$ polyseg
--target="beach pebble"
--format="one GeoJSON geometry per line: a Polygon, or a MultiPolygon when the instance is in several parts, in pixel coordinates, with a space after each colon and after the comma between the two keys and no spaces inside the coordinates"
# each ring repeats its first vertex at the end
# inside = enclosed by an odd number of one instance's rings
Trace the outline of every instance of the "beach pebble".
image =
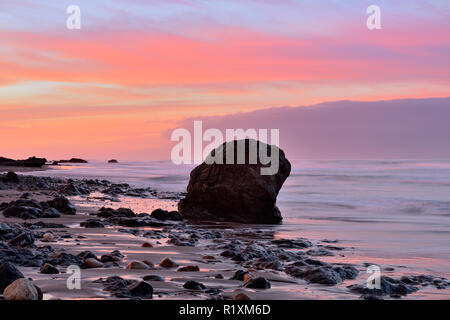
{"type": "Polygon", "coordinates": [[[270,282],[266,279],[262,277],[258,277],[256,278],[252,278],[248,280],[245,284],[245,287],[249,288],[258,289],[269,289],[271,286],[270,282]]]}
{"type": "Polygon", "coordinates": [[[216,274],[214,277],[217,279],[224,279],[223,275],[221,274],[216,274]]]}
{"type": "Polygon", "coordinates": [[[85,266],[88,268],[103,268],[104,266],[104,264],[96,259],[92,258],[88,258],[86,259],[85,260],[85,266]]]}
{"type": "Polygon", "coordinates": [[[209,260],[215,260],[215,257],[210,255],[206,255],[202,257],[202,259],[209,260]]]}
{"type": "Polygon", "coordinates": [[[163,282],[165,281],[164,278],[161,277],[157,275],[146,275],[148,276],[144,276],[143,279],[145,281],[152,281],[163,282]]]}
{"type": "Polygon", "coordinates": [[[54,241],[54,235],[51,233],[45,233],[43,236],[42,241],[45,242],[50,242],[54,241]]]}
{"type": "Polygon", "coordinates": [[[159,267],[168,268],[173,268],[178,266],[178,264],[173,261],[169,258],[165,257],[167,258],[165,258],[161,261],[159,265],[161,266],[159,267]]]}
{"type": "Polygon", "coordinates": [[[40,273],[45,274],[59,274],[59,270],[55,267],[52,265],[48,263],[45,263],[40,269],[40,273]]]}
{"type": "Polygon", "coordinates": [[[151,268],[146,264],[142,262],[136,261],[131,261],[126,267],[126,269],[135,270],[147,270],[151,268]]]}
{"type": "Polygon", "coordinates": [[[247,273],[248,275],[248,271],[243,270],[240,270],[236,271],[234,275],[229,279],[231,280],[235,280],[244,281],[244,277],[247,273]]]}
{"type": "Polygon", "coordinates": [[[241,293],[237,294],[234,298],[234,300],[251,300],[249,296],[243,293],[241,293]]]}
{"type": "Polygon", "coordinates": [[[85,221],[80,223],[81,228],[82,227],[89,228],[104,228],[105,226],[100,220],[96,219],[89,219],[85,221]]]}
{"type": "Polygon", "coordinates": [[[206,288],[203,284],[196,281],[190,280],[189,280],[182,286],[186,289],[195,290],[202,290],[206,289],[206,288]]]}
{"type": "Polygon", "coordinates": [[[3,293],[5,300],[38,300],[39,296],[38,291],[32,282],[28,279],[24,278],[21,278],[16,280],[7,287],[5,289],[3,293]]]}
{"type": "Polygon", "coordinates": [[[200,271],[199,267],[194,265],[191,265],[187,266],[181,267],[176,271],[181,272],[195,272],[200,271]]]}
{"type": "Polygon", "coordinates": [[[147,247],[152,248],[153,246],[153,245],[147,242],[144,242],[144,244],[143,242],[141,246],[143,247],[147,247]]]}

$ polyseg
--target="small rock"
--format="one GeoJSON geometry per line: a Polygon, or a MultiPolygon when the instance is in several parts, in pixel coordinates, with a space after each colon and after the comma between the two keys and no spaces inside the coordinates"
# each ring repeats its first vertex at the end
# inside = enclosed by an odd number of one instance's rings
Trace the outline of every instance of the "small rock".
{"type": "Polygon", "coordinates": [[[153,245],[147,242],[143,242],[145,243],[141,243],[143,244],[140,246],[145,247],[153,248],[153,245]]]}
{"type": "Polygon", "coordinates": [[[151,268],[146,264],[142,262],[136,261],[131,261],[126,267],[126,269],[135,270],[147,270],[151,268]]]}
{"type": "Polygon", "coordinates": [[[210,255],[206,255],[202,257],[202,259],[209,260],[215,260],[215,257],[210,255]]]}
{"type": "Polygon", "coordinates": [[[194,265],[191,265],[187,266],[181,267],[176,271],[181,272],[195,272],[200,271],[199,267],[194,265]]]}
{"type": "Polygon", "coordinates": [[[17,174],[14,172],[8,172],[4,175],[3,180],[5,182],[17,183],[19,182],[19,178],[17,174]]]}
{"type": "Polygon", "coordinates": [[[223,275],[221,274],[217,274],[213,277],[215,277],[215,279],[224,279],[223,275]]]}
{"type": "Polygon", "coordinates": [[[240,270],[236,271],[232,278],[229,279],[231,280],[235,280],[244,281],[244,277],[247,273],[248,275],[248,271],[243,270],[240,270]]]}
{"type": "Polygon", "coordinates": [[[242,293],[237,294],[234,298],[234,300],[251,300],[250,297],[249,298],[246,294],[242,293]]]}
{"type": "Polygon", "coordinates": [[[192,290],[205,290],[206,288],[203,284],[196,281],[190,280],[183,285],[184,288],[192,290]]]}
{"type": "Polygon", "coordinates": [[[19,235],[10,240],[9,240],[8,244],[12,246],[24,247],[28,247],[33,245],[34,243],[34,238],[32,234],[28,232],[24,232],[19,235]]]}
{"type": "Polygon", "coordinates": [[[143,298],[152,299],[153,292],[153,288],[148,282],[144,281],[139,281],[141,282],[134,283],[127,287],[127,289],[132,296],[135,296],[143,298]]]}
{"type": "Polygon", "coordinates": [[[364,300],[385,300],[380,296],[379,296],[372,294],[365,294],[360,297],[360,298],[364,300]]]}
{"type": "Polygon", "coordinates": [[[164,278],[161,277],[157,275],[146,275],[148,276],[144,276],[143,279],[145,281],[152,281],[163,282],[165,281],[164,278]]]}
{"type": "Polygon", "coordinates": [[[89,219],[85,221],[80,223],[81,228],[82,227],[89,228],[104,228],[105,226],[100,220],[96,219],[89,219]]]}
{"type": "Polygon", "coordinates": [[[5,300],[38,300],[39,296],[38,291],[33,283],[29,279],[21,278],[16,280],[7,287],[5,289],[3,293],[5,300]]]}
{"type": "Polygon", "coordinates": [[[114,257],[110,255],[102,255],[100,259],[101,262],[104,263],[110,262],[114,262],[116,261],[114,257]]]}
{"type": "Polygon", "coordinates": [[[51,233],[45,233],[43,236],[42,241],[45,242],[50,242],[54,241],[54,235],[51,233]]]}
{"type": "Polygon", "coordinates": [[[55,208],[49,208],[43,211],[42,217],[47,218],[56,218],[60,217],[60,212],[55,208]]]}
{"type": "Polygon", "coordinates": [[[40,269],[40,273],[45,274],[58,274],[60,273],[58,269],[52,265],[48,263],[45,263],[40,269]]]}
{"type": "Polygon", "coordinates": [[[161,266],[159,267],[168,268],[173,268],[178,266],[178,264],[173,261],[169,258],[165,257],[167,258],[165,258],[161,261],[159,265],[161,266]]]}
{"type": "Polygon", "coordinates": [[[177,221],[181,221],[182,219],[180,215],[177,211],[172,211],[170,212],[166,210],[160,209],[156,209],[151,213],[151,217],[152,217],[158,220],[164,220],[162,221],[168,220],[177,221]]]}
{"type": "Polygon", "coordinates": [[[76,209],[74,205],[66,198],[64,197],[57,197],[52,200],[47,202],[48,205],[58,210],[60,213],[70,215],[75,215],[76,213],[76,209]]]}
{"type": "Polygon", "coordinates": [[[85,267],[88,268],[103,268],[104,266],[104,264],[96,259],[92,258],[88,258],[86,259],[85,260],[85,267]]]}
{"type": "Polygon", "coordinates": [[[246,282],[245,287],[249,288],[260,289],[269,289],[271,286],[270,282],[264,278],[262,277],[258,277],[256,278],[252,278],[246,282]]]}
{"type": "Polygon", "coordinates": [[[147,260],[144,260],[143,263],[144,263],[150,267],[151,268],[155,267],[154,266],[154,265],[151,261],[147,260]]]}

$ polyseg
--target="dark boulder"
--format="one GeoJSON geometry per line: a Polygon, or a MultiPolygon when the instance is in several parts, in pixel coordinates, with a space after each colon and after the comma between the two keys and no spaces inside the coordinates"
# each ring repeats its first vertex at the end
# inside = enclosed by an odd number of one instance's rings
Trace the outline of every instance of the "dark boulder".
{"type": "Polygon", "coordinates": [[[0,157],[0,165],[7,166],[29,167],[42,167],[48,161],[44,158],[41,158],[31,157],[27,159],[23,160],[15,160],[2,157],[0,157]]]}
{"type": "Polygon", "coordinates": [[[381,296],[388,295],[397,297],[398,296],[404,296],[408,294],[412,293],[418,290],[418,288],[412,285],[399,280],[384,276],[380,276],[380,287],[371,289],[367,287],[367,285],[358,284],[347,286],[351,292],[358,293],[364,295],[372,295],[381,296]]]}
{"type": "Polygon", "coordinates": [[[52,200],[46,202],[51,207],[57,209],[60,213],[70,215],[75,215],[76,213],[76,209],[75,207],[67,198],[63,197],[57,197],[52,200]]]}
{"type": "Polygon", "coordinates": [[[19,182],[19,178],[17,174],[14,172],[8,172],[4,175],[3,180],[4,182],[17,183],[19,182]]]}
{"type": "Polygon", "coordinates": [[[285,272],[290,275],[296,277],[301,278],[309,282],[327,285],[335,285],[341,282],[346,279],[341,277],[341,274],[329,267],[317,266],[302,266],[298,267],[294,265],[292,265],[285,268],[285,272]]]}
{"type": "Polygon", "coordinates": [[[250,272],[243,270],[237,270],[233,276],[233,277],[229,279],[232,280],[237,280],[242,281],[244,280],[244,276],[250,272]]]}
{"type": "Polygon", "coordinates": [[[160,276],[156,275],[146,275],[148,276],[144,276],[143,279],[145,281],[150,281],[163,282],[166,280],[160,276]]]}
{"type": "Polygon", "coordinates": [[[266,279],[262,277],[258,277],[256,278],[252,278],[248,281],[246,282],[245,287],[249,288],[258,289],[269,289],[271,286],[270,282],[266,279]]]}
{"type": "Polygon", "coordinates": [[[228,150],[234,147],[234,164],[209,164],[205,162],[195,168],[191,173],[186,196],[178,204],[179,211],[183,219],[194,221],[230,221],[244,223],[272,224],[281,222],[282,218],[279,209],[275,206],[278,193],[291,171],[291,164],[286,158],[284,152],[275,146],[272,152],[278,152],[278,169],[272,174],[262,174],[262,170],[267,169],[271,165],[263,165],[258,151],[262,148],[267,150],[266,154],[270,155],[272,151],[268,145],[261,142],[247,139],[239,141],[245,145],[245,155],[244,164],[237,164],[238,140],[226,143],[211,152],[210,157],[226,159],[228,150]],[[250,145],[252,150],[257,150],[258,154],[256,164],[250,164],[250,145]]]}
{"type": "Polygon", "coordinates": [[[20,218],[25,220],[30,219],[35,219],[41,216],[42,212],[40,209],[32,207],[14,206],[12,206],[7,208],[3,211],[3,215],[6,217],[13,217],[20,218]]]}
{"type": "Polygon", "coordinates": [[[109,163],[117,163],[119,162],[115,159],[112,159],[107,162],[109,163]]]}
{"type": "Polygon", "coordinates": [[[0,265],[0,293],[4,293],[3,292],[7,286],[16,280],[20,278],[24,278],[23,274],[11,263],[7,262],[4,262],[4,263],[0,265]]]}
{"type": "Polygon", "coordinates": [[[126,217],[131,218],[136,216],[136,215],[132,210],[128,208],[123,208],[115,209],[103,207],[101,208],[100,208],[97,214],[98,217],[106,218],[115,217],[126,217]]]}
{"type": "Polygon", "coordinates": [[[149,299],[152,299],[153,292],[153,288],[148,282],[144,281],[139,281],[139,282],[132,284],[126,288],[131,296],[149,299]]]}
{"type": "Polygon", "coordinates": [[[29,247],[33,245],[34,243],[34,239],[33,235],[29,232],[24,232],[22,233],[10,240],[9,240],[8,244],[11,246],[24,247],[29,247]]]}
{"type": "Polygon", "coordinates": [[[52,265],[48,263],[45,263],[40,269],[40,273],[45,274],[59,274],[59,270],[55,267],[52,265]]]}
{"type": "Polygon", "coordinates": [[[49,208],[45,210],[42,215],[43,218],[56,218],[60,217],[60,213],[57,209],[53,208],[49,208]]]}
{"type": "Polygon", "coordinates": [[[60,253],[55,255],[47,262],[55,266],[59,265],[64,266],[76,265],[82,267],[84,264],[84,259],[78,256],[77,256],[63,252],[60,253]]]}
{"type": "Polygon", "coordinates": [[[164,220],[181,221],[182,219],[180,215],[177,211],[169,211],[161,209],[156,209],[151,213],[151,217],[155,218],[156,219],[166,221],[164,220]]]}
{"type": "Polygon", "coordinates": [[[192,290],[196,290],[200,291],[201,290],[205,290],[206,288],[203,284],[196,281],[190,280],[183,285],[183,288],[192,290]]]}
{"type": "Polygon", "coordinates": [[[80,223],[81,228],[82,227],[89,228],[103,228],[105,227],[103,223],[100,220],[96,219],[89,219],[85,221],[80,223]]]}

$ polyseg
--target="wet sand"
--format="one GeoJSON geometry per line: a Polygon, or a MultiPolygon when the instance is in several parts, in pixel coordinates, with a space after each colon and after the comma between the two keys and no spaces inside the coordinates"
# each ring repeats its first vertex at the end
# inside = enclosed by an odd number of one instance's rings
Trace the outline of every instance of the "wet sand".
{"type": "MultiPolygon", "coordinates": [[[[144,199],[127,197],[119,202],[102,199],[92,194],[85,196],[76,196],[68,197],[77,208],[77,215],[62,215],[58,218],[43,218],[25,221],[29,223],[40,221],[64,224],[70,228],[39,229],[40,232],[50,232],[56,237],[55,242],[43,242],[41,238],[35,241],[36,247],[51,245],[56,252],[64,252],[76,255],[84,251],[90,251],[98,257],[116,250],[120,251],[125,257],[114,267],[81,269],[81,289],[68,290],[66,281],[69,276],[66,272],[66,267],[56,266],[62,273],[55,275],[41,274],[38,267],[18,267],[25,277],[30,277],[43,292],[45,299],[118,299],[105,290],[103,284],[94,281],[111,276],[119,276],[125,279],[141,281],[144,276],[153,275],[162,277],[164,281],[148,281],[154,289],[153,299],[232,299],[239,293],[244,293],[252,299],[359,299],[361,295],[350,292],[347,287],[353,284],[364,284],[368,276],[365,265],[353,265],[360,273],[355,279],[348,279],[334,286],[311,283],[302,279],[293,277],[280,270],[247,268],[231,259],[221,256],[223,249],[217,245],[238,241],[244,245],[254,244],[264,246],[275,238],[272,226],[232,225],[198,226],[186,226],[195,230],[220,230],[225,237],[218,239],[199,239],[195,246],[181,246],[168,243],[170,231],[164,231],[164,227],[128,227],[108,225],[104,228],[88,228],[80,227],[80,223],[90,218],[103,206],[112,207],[124,207],[128,202],[154,201],[156,207],[165,206],[170,209],[176,205],[176,200],[158,199],[144,199]],[[237,270],[247,270],[253,278],[261,276],[270,281],[271,289],[254,289],[246,288],[243,281],[229,280],[237,270]],[[193,272],[178,272],[177,267],[168,269],[159,266],[160,261],[167,257],[176,262],[181,267],[191,265],[198,266],[200,270],[193,272]],[[183,284],[189,280],[195,280],[218,292],[211,294],[205,291],[197,291],[183,288],[183,284]],[[151,262],[155,266],[148,270],[131,270],[125,268],[130,261],[145,261],[151,262]],[[144,232],[153,230],[165,234],[163,238],[155,239],[143,236],[144,232]],[[142,247],[143,242],[149,243],[154,247],[142,247]],[[130,234],[127,230],[137,230],[137,235],[130,234]],[[204,259],[210,255],[214,259],[204,259]]],[[[412,299],[449,299],[449,289],[439,290],[433,287],[428,287],[403,298],[412,299]]],[[[331,257],[310,257],[326,262],[344,264],[355,248],[341,248],[331,257]]],[[[24,192],[16,190],[1,190],[0,195],[0,202],[16,201],[24,192]]],[[[32,192],[31,198],[42,202],[51,199],[54,194],[38,190],[32,192]]],[[[286,249],[286,251],[297,252],[320,248],[331,243],[313,241],[313,247],[306,249],[286,249]]],[[[397,277],[404,274],[401,269],[384,270],[385,274],[391,277],[397,277]]],[[[24,223],[20,218],[6,218],[0,214],[0,222],[13,223],[24,223]]]]}

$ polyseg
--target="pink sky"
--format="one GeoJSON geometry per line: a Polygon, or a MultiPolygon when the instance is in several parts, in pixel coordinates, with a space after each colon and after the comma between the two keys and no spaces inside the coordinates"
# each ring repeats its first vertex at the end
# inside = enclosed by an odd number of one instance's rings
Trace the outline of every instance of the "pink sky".
{"type": "Polygon", "coordinates": [[[242,1],[214,2],[209,5],[196,1],[141,2],[136,0],[106,5],[96,1],[78,1],[82,10],[82,30],[65,29],[65,7],[48,1],[4,1],[0,7],[0,143],[1,155],[13,157],[44,156],[48,158],[83,157],[92,159],[117,158],[149,160],[169,158],[166,152],[167,138],[162,134],[187,118],[222,115],[283,106],[307,105],[344,99],[370,101],[409,98],[450,97],[450,49],[449,4],[441,1],[412,1],[408,8],[381,1],[383,29],[375,31],[366,29],[365,1],[349,1],[344,4],[324,0],[325,11],[312,1],[242,1]]]}

